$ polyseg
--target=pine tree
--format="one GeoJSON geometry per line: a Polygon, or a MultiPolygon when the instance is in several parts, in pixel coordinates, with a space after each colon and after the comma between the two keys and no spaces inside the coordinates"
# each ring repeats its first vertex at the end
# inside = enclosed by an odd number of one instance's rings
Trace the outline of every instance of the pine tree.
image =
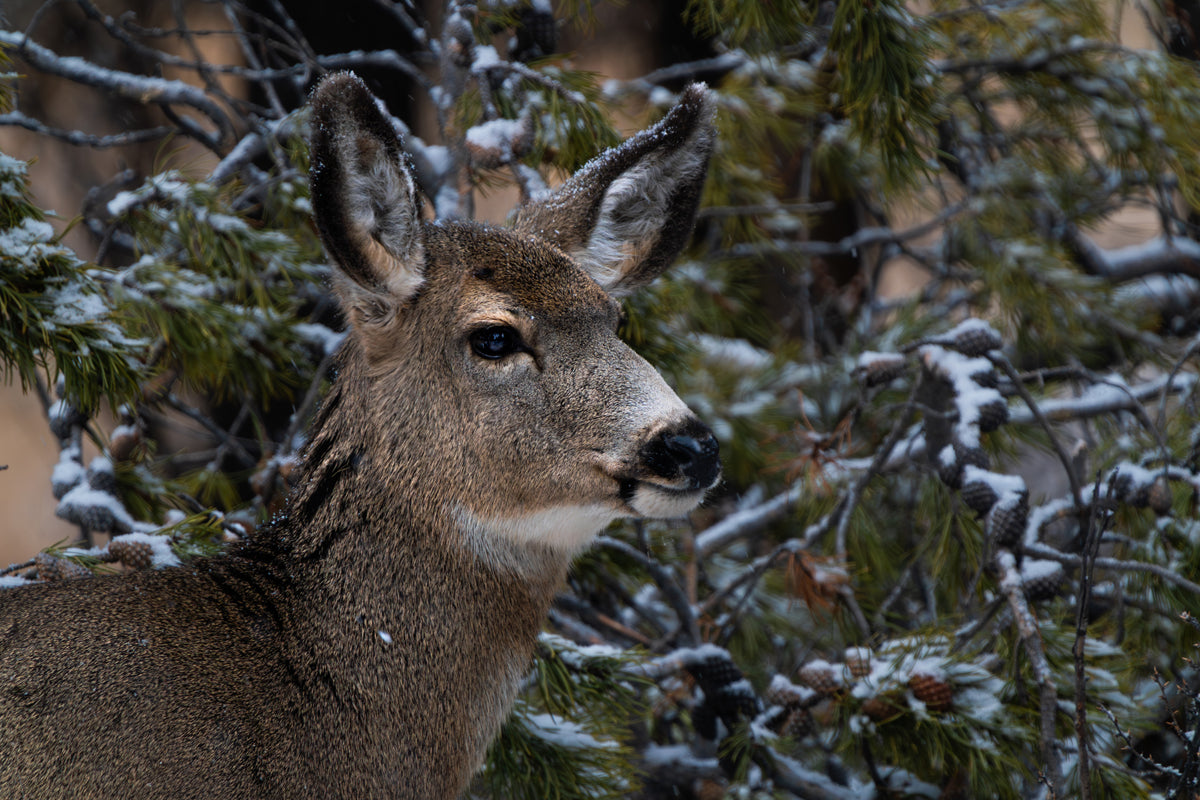
{"type": "MultiPolygon", "coordinates": [[[[661,369],[721,439],[726,482],[708,506],[681,524],[614,525],[578,563],[549,620],[526,691],[475,786],[476,797],[1190,797],[1200,786],[1194,652],[1200,588],[1197,296],[1200,81],[1185,3],[1146,12],[1162,46],[1134,51],[1118,41],[1110,8],[1101,2],[935,3],[920,14],[896,0],[772,3],[749,0],[688,0],[683,17],[714,55],[623,83],[580,72],[556,51],[559,25],[588,15],[588,3],[446,2],[435,28],[402,4],[392,7],[396,37],[415,49],[317,55],[281,17],[269,21],[287,47],[241,39],[259,65],[237,72],[272,100],[258,109],[221,91],[112,71],[77,78],[105,93],[191,108],[167,121],[221,159],[210,175],[167,168],[89,208],[85,224],[104,235],[108,252],[89,265],[60,244],[30,196],[24,162],[0,158],[0,356],[8,375],[44,393],[62,453],[51,483],[63,517],[108,540],[55,549],[0,573],[0,581],[74,579],[90,569],[147,569],[215,550],[279,509],[308,418],[327,384],[339,325],[323,283],[327,270],[308,219],[304,83],[315,69],[385,67],[433,103],[437,141],[404,130],[418,179],[437,216],[471,216],[477,195],[508,183],[529,198],[616,140],[616,111],[659,115],[685,80],[704,77],[717,94],[719,138],[696,237],[682,261],[650,291],[628,302],[622,335],[661,369]],[[1142,245],[1104,250],[1094,235],[1128,208],[1153,208],[1161,228],[1142,245]],[[205,445],[168,455],[165,438],[182,423],[199,430],[205,445]],[[901,264],[918,277],[910,292],[885,297],[882,282],[901,264]],[[118,428],[101,430],[100,402],[117,411],[118,428]],[[83,436],[100,446],[102,458],[82,464],[83,436]]],[[[63,57],[3,30],[0,44],[33,71],[60,71],[63,57]]],[[[36,120],[6,108],[0,120],[57,135],[36,120]]],[[[127,22],[94,14],[99,31],[134,35],[127,22]]],[[[246,24],[265,21],[238,5],[246,24]]]]}

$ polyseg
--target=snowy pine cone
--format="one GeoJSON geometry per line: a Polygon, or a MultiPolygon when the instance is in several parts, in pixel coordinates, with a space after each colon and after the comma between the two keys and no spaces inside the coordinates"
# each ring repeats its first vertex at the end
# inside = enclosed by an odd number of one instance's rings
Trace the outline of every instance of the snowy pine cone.
{"type": "Polygon", "coordinates": [[[993,329],[986,325],[976,325],[957,332],[950,346],[964,355],[970,357],[979,357],[994,349],[998,349],[1003,346],[1003,342],[993,329]]]}
{"type": "Polygon", "coordinates": [[[978,421],[980,433],[988,433],[996,430],[1009,421],[1009,412],[1007,404],[1003,399],[997,399],[983,404],[978,407],[978,421]]]}
{"type": "Polygon", "coordinates": [[[1050,599],[1056,596],[1066,577],[1064,568],[1061,564],[1051,561],[1027,559],[1024,563],[1021,572],[1022,587],[1028,600],[1033,601],[1041,601],[1050,599]]]}
{"type": "Polygon", "coordinates": [[[839,673],[832,664],[824,661],[814,661],[801,667],[797,674],[797,678],[802,684],[823,694],[834,694],[843,688],[843,682],[839,673]]]}
{"type": "Polygon", "coordinates": [[[34,559],[39,579],[46,581],[64,580],[91,577],[92,573],[86,568],[67,559],[56,556],[45,552],[37,554],[34,559]]]}
{"type": "Polygon", "coordinates": [[[153,548],[148,542],[140,541],[130,541],[117,538],[110,542],[108,549],[109,555],[126,566],[133,569],[144,569],[149,567],[153,560],[153,548]]]}
{"type": "Polygon", "coordinates": [[[105,458],[98,457],[91,462],[86,470],[86,477],[89,487],[95,490],[116,495],[117,482],[111,461],[105,458]]]}
{"type": "Polygon", "coordinates": [[[961,491],[963,502],[970,508],[980,515],[986,515],[998,500],[998,496],[989,483],[981,480],[972,480],[965,483],[961,491]]]}
{"type": "Polygon", "coordinates": [[[987,470],[991,462],[983,448],[966,446],[956,441],[953,445],[954,461],[948,464],[944,463],[939,463],[939,476],[945,485],[953,489],[961,488],[964,468],[969,465],[987,470]]]}
{"type": "Polygon", "coordinates": [[[846,667],[850,675],[856,679],[861,679],[866,677],[870,674],[872,666],[871,663],[870,651],[864,647],[852,647],[846,649],[844,657],[846,667]]]}
{"type": "Polygon", "coordinates": [[[1156,478],[1147,491],[1147,503],[1157,516],[1166,516],[1171,512],[1173,504],[1173,493],[1168,480],[1161,475],[1156,478]]]}
{"type": "Polygon", "coordinates": [[[59,439],[64,441],[70,438],[74,427],[85,423],[88,417],[76,408],[65,401],[60,401],[51,405],[48,415],[49,426],[52,433],[59,439]]]}
{"type": "Polygon", "coordinates": [[[1024,533],[1029,513],[1027,495],[1009,494],[995,504],[986,516],[986,531],[1000,547],[1010,547],[1020,541],[1024,533]]]}
{"type": "Polygon", "coordinates": [[[114,528],[116,520],[114,514],[107,506],[94,504],[70,503],[60,505],[56,513],[60,517],[91,531],[101,533],[110,533],[114,528]]]}
{"type": "Polygon", "coordinates": [[[864,701],[860,710],[873,721],[880,722],[891,718],[899,714],[902,709],[892,697],[876,695],[864,701]]]}
{"type": "Polygon", "coordinates": [[[707,695],[711,695],[719,688],[743,679],[743,674],[727,654],[719,651],[713,651],[701,657],[689,660],[684,667],[700,685],[707,695]]]}
{"type": "Polygon", "coordinates": [[[982,388],[987,388],[996,389],[999,385],[999,377],[997,373],[994,369],[988,369],[970,374],[969,377],[974,383],[982,388]]]}
{"type": "Polygon", "coordinates": [[[801,738],[813,730],[813,717],[807,709],[796,706],[792,708],[787,709],[776,731],[781,735],[793,738],[801,738]]]}
{"type": "Polygon", "coordinates": [[[864,384],[869,388],[885,384],[890,382],[904,373],[906,366],[905,359],[900,354],[880,353],[865,361],[860,363],[860,374],[864,384]]]}
{"type": "Polygon", "coordinates": [[[924,703],[929,710],[936,711],[944,711],[949,709],[953,700],[953,688],[942,679],[934,676],[918,673],[914,673],[909,680],[908,685],[914,697],[924,703]]]}

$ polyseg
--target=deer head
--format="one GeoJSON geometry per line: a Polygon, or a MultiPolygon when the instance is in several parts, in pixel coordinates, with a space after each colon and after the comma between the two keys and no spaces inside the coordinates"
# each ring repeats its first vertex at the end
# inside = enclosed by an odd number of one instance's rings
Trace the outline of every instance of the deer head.
{"type": "Polygon", "coordinates": [[[618,338],[619,298],[650,282],[668,266],[690,236],[713,142],[712,103],[702,87],[691,86],[663,121],[587,164],[552,195],[522,207],[509,229],[458,221],[425,222],[414,180],[392,126],[362,82],[344,73],[325,80],[313,95],[315,118],[312,183],[314,210],[323,242],[339,269],[335,283],[350,322],[352,347],[358,350],[362,402],[353,438],[386,437],[376,448],[363,441],[379,480],[393,485],[396,494],[421,496],[414,512],[462,533],[474,547],[490,550],[495,542],[546,546],[570,556],[615,517],[678,517],[696,506],[719,478],[718,443],[651,366],[618,338]]]}

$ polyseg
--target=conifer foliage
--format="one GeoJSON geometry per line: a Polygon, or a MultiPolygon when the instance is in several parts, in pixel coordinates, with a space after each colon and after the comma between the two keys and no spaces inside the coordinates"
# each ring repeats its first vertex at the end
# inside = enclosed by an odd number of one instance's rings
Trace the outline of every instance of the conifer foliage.
{"type": "Polygon", "coordinates": [[[167,27],[72,0],[93,35],[171,69],[172,79],[79,60],[39,43],[39,23],[0,31],[0,51],[25,73],[55,76],[144,107],[153,124],[116,135],[57,128],[14,104],[22,85],[10,72],[0,90],[0,122],[90,148],[125,146],[172,137],[211,152],[217,166],[201,175],[184,163],[96,187],[80,222],[97,237],[91,264],[63,246],[30,193],[28,164],[0,155],[0,360],[6,377],[41,395],[61,454],[48,487],[83,540],[0,570],[0,585],[173,565],[234,542],[281,507],[310,415],[328,384],[340,326],[308,210],[305,91],[323,70],[357,69],[386,97],[419,96],[434,122],[422,139],[406,109],[391,108],[436,217],[472,217],[478,196],[506,184],[528,199],[617,139],[615,113],[659,115],[686,80],[705,79],[717,95],[719,137],[694,243],[670,274],[627,304],[623,336],[660,368],[721,439],[726,482],[703,509],[679,524],[616,524],[580,559],[549,617],[527,688],[471,793],[479,798],[968,798],[1191,798],[1199,791],[1200,433],[1196,408],[1200,361],[1200,74],[1187,3],[1139,10],[1160,44],[1132,50],[1110,5],[1091,1],[902,3],[897,0],[686,0],[678,10],[707,52],[630,81],[603,80],[556,54],[564,27],[587,21],[591,3],[505,0],[441,4],[428,21],[410,2],[380,3],[397,48],[318,52],[281,4],[227,4],[229,29],[192,28],[185,2],[167,27]],[[1154,225],[1125,248],[1100,246],[1123,213],[1151,209],[1154,225]],[[195,42],[212,36],[238,44],[238,64],[205,63],[195,42]]]}

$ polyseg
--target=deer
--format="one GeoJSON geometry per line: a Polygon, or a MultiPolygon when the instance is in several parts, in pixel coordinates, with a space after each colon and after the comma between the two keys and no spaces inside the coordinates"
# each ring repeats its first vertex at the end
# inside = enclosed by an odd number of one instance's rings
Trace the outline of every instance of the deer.
{"type": "Polygon", "coordinates": [[[690,85],[662,121],[596,157],[554,191],[524,203],[506,226],[426,218],[412,170],[391,120],[361,79],[345,72],[324,77],[312,94],[311,195],[316,226],[334,269],[332,281],[348,330],[337,357],[337,374],[313,421],[285,510],[223,553],[177,566],[0,589],[0,798],[456,798],[466,789],[514,702],[553,599],[575,557],[614,519],[681,517],[697,506],[720,479],[719,443],[655,370],[619,338],[620,299],[651,282],[674,260],[691,236],[714,142],[714,99],[702,85],[690,85]]]}

